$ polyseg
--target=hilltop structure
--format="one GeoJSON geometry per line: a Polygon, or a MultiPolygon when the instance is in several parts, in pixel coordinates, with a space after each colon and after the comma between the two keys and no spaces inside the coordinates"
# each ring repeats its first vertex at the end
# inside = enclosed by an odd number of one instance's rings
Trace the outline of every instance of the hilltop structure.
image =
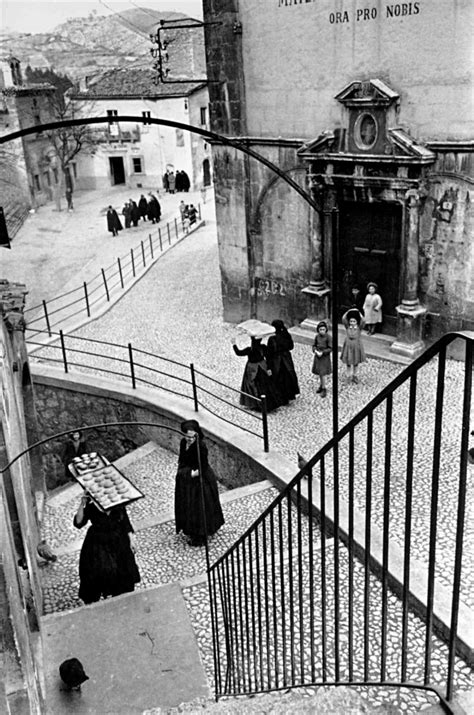
{"type": "Polygon", "coordinates": [[[356,8],[354,3],[338,3],[337,13],[331,0],[312,2],[277,0],[272,4],[237,0],[220,5],[204,0],[204,16],[206,27],[207,65],[210,93],[212,130],[241,140],[276,164],[309,191],[321,210],[314,212],[284,182],[239,152],[218,146],[213,147],[217,215],[225,318],[236,323],[250,316],[268,320],[278,316],[293,324],[302,322],[314,329],[317,319],[328,318],[331,252],[334,241],[338,242],[337,288],[342,311],[352,303],[352,288],[365,292],[368,281],[376,281],[384,301],[384,332],[396,337],[391,349],[412,357],[419,353],[427,340],[453,329],[474,327],[472,173],[473,141],[472,92],[472,3],[436,0],[402,3],[375,1],[367,8],[356,8]]]}

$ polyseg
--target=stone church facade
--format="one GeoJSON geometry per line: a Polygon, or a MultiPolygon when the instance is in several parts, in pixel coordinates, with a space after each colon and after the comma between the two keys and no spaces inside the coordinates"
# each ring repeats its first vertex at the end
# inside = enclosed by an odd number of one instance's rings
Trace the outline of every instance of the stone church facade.
{"type": "Polygon", "coordinates": [[[354,287],[365,293],[367,281],[376,281],[384,301],[383,332],[393,336],[392,350],[413,357],[432,339],[448,330],[474,328],[474,260],[472,207],[474,127],[472,108],[472,56],[470,30],[474,12],[470,0],[422,0],[403,3],[375,0],[363,7],[357,0],[269,0],[263,4],[247,0],[204,0],[204,21],[221,23],[206,27],[206,41],[212,130],[237,140],[267,158],[307,191],[319,208],[315,211],[273,171],[234,148],[213,144],[213,156],[224,315],[231,322],[254,316],[267,321],[279,316],[292,325],[309,324],[330,314],[330,286],[334,282],[341,312],[351,304],[354,287]],[[332,250],[336,251],[336,276],[332,276],[332,250]]]}

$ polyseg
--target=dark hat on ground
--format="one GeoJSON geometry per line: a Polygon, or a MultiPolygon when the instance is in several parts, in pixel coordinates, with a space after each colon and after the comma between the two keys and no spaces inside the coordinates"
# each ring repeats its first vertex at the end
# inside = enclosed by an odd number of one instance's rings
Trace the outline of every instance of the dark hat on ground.
{"type": "Polygon", "coordinates": [[[182,432],[185,433],[189,431],[193,431],[197,433],[200,438],[203,438],[203,433],[197,420],[190,419],[192,420],[187,420],[182,422],[180,427],[182,432]]]}
{"type": "Polygon", "coordinates": [[[72,658],[64,661],[59,667],[60,677],[67,686],[74,689],[90,678],[85,673],[81,662],[76,658],[72,658]]]}
{"type": "Polygon", "coordinates": [[[372,285],[375,289],[376,290],[378,289],[378,285],[374,282],[369,282],[367,285],[367,291],[372,285]]]}

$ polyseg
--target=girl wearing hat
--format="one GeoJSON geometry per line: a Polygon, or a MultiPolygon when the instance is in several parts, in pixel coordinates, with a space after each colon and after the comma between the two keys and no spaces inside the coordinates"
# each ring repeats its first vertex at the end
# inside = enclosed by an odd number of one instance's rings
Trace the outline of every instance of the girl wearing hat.
{"type": "Polygon", "coordinates": [[[368,335],[373,335],[377,325],[382,322],[382,300],[379,294],[377,293],[378,287],[376,283],[370,282],[367,286],[367,294],[363,306],[363,311],[365,318],[365,327],[366,325],[368,335]]]}
{"type": "Polygon", "coordinates": [[[208,463],[208,452],[199,423],[195,420],[188,420],[181,423],[181,430],[184,436],[180,443],[175,490],[175,521],[176,533],[183,532],[189,539],[190,546],[202,546],[206,544],[207,537],[217,532],[224,522],[223,515],[218,492],[216,475],[208,463]]]}
{"type": "Polygon", "coordinates": [[[312,368],[312,373],[319,376],[320,384],[317,392],[323,398],[327,396],[326,381],[326,377],[331,374],[331,360],[332,342],[331,337],[328,332],[328,328],[326,322],[320,321],[317,326],[314,342],[312,349],[314,354],[314,358],[312,368]]]}
{"type": "Polygon", "coordinates": [[[267,344],[267,364],[272,373],[272,377],[278,388],[285,404],[294,399],[300,392],[296,373],[291,353],[294,347],[294,345],[292,337],[286,328],[282,320],[276,319],[271,324],[275,329],[275,334],[269,337],[267,344]]]}
{"type": "Polygon", "coordinates": [[[346,312],[342,318],[342,322],[346,330],[346,336],[342,348],[340,358],[347,366],[347,376],[349,381],[356,384],[359,382],[357,375],[358,365],[366,360],[365,352],[361,338],[361,329],[364,323],[364,318],[358,309],[354,307],[346,312]]]}

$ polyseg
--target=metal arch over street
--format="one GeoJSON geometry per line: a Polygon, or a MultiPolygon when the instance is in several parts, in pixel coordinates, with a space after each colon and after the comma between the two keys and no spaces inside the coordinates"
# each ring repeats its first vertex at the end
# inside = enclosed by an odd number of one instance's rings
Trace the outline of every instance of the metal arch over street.
{"type": "MultiPolygon", "coordinates": [[[[311,208],[319,214],[323,213],[321,209],[306,191],[286,173],[265,157],[251,149],[245,141],[238,141],[217,133],[196,126],[167,119],[129,115],[117,115],[112,118],[108,117],[89,117],[74,119],[70,119],[44,124],[35,125],[0,137],[0,146],[5,143],[29,135],[52,131],[66,127],[124,122],[140,123],[146,125],[155,124],[184,130],[205,137],[225,146],[229,146],[248,155],[264,165],[296,191],[311,208]]],[[[336,283],[336,276],[338,245],[339,212],[337,208],[329,210],[330,219],[333,223],[335,240],[331,241],[331,292],[332,296],[331,317],[333,328],[332,371],[332,411],[333,435],[337,434],[339,428],[338,405],[338,347],[337,332],[338,318],[338,299],[336,283]]]]}
{"type": "MultiPolygon", "coordinates": [[[[166,119],[128,115],[118,115],[113,117],[113,123],[124,122],[138,122],[146,125],[155,124],[184,130],[197,134],[221,144],[232,147],[250,156],[266,166],[294,189],[313,209],[319,213],[320,209],[307,192],[277,166],[265,157],[249,148],[245,142],[232,139],[220,134],[192,125],[166,119]]],[[[44,132],[57,130],[62,128],[86,125],[103,124],[111,124],[110,116],[104,117],[89,117],[77,119],[70,119],[44,124],[35,125],[0,137],[0,145],[19,138],[33,134],[40,134],[44,132]]]]}

